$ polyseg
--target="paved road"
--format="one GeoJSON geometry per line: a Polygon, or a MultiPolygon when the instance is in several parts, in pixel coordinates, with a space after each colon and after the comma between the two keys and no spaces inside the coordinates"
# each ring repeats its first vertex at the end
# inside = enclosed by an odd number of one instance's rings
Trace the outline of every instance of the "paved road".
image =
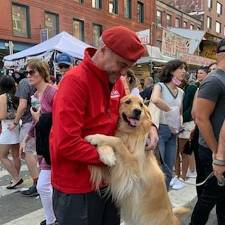
{"type": "MultiPolygon", "coordinates": [[[[20,192],[21,188],[27,187],[31,184],[31,180],[29,178],[26,166],[23,163],[22,170],[22,175],[25,181],[23,185],[22,185],[16,190],[6,190],[6,187],[9,182],[10,178],[5,170],[1,167],[0,163],[0,225],[39,225],[43,218],[43,211],[41,207],[40,199],[27,197],[22,196],[20,192]]],[[[169,194],[171,199],[174,206],[188,205],[188,207],[193,208],[195,201],[195,190],[194,186],[190,185],[181,190],[177,191],[170,191],[169,194]]],[[[215,209],[211,215],[207,224],[208,225],[217,225],[215,214],[215,209]]],[[[184,220],[181,225],[189,225],[190,215],[188,215],[184,220]]],[[[194,184],[194,179],[190,181],[194,184]]]]}

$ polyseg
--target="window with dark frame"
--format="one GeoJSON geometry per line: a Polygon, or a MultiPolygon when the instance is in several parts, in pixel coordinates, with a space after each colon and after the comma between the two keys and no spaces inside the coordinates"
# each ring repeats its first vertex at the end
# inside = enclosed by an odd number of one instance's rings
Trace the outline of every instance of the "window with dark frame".
{"type": "Polygon", "coordinates": [[[139,1],[137,3],[137,10],[138,22],[140,23],[144,23],[144,3],[143,3],[139,1]]]}
{"type": "Polygon", "coordinates": [[[27,38],[30,37],[30,27],[28,11],[28,6],[26,6],[18,4],[13,3],[12,6],[12,15],[13,31],[13,35],[16,36],[23,37],[27,38]]]}
{"type": "Polygon", "coordinates": [[[157,26],[162,26],[162,12],[158,10],[157,9],[156,16],[156,22],[157,26]]]}
{"type": "Polygon", "coordinates": [[[92,0],[92,7],[97,9],[101,9],[102,7],[102,0],[92,0]]]}
{"type": "Polygon", "coordinates": [[[50,38],[54,36],[59,33],[59,18],[58,14],[57,14],[50,12],[45,12],[45,28],[48,29],[48,38],[50,38]]]}
{"type": "Polygon", "coordinates": [[[95,24],[94,22],[93,27],[93,43],[92,43],[94,47],[98,47],[99,45],[99,38],[101,37],[102,31],[102,25],[98,24],[95,24]]]}
{"type": "Polygon", "coordinates": [[[118,14],[118,0],[109,0],[109,12],[114,14],[118,14]]]}
{"type": "Polygon", "coordinates": [[[131,0],[124,0],[124,14],[125,18],[127,18],[131,19],[132,17],[132,5],[131,0]]]}
{"type": "Polygon", "coordinates": [[[73,36],[74,36],[80,40],[84,41],[84,21],[77,19],[73,19],[73,36]]]}
{"type": "Polygon", "coordinates": [[[83,3],[83,0],[72,0],[74,1],[81,4],[83,3]]]}

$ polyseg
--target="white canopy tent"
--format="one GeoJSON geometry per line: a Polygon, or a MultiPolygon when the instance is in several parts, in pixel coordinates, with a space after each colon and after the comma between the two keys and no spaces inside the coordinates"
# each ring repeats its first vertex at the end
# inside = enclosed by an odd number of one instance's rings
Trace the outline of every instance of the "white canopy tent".
{"type": "Polygon", "coordinates": [[[26,59],[29,57],[49,55],[50,53],[57,52],[63,52],[67,53],[73,57],[74,58],[79,59],[83,59],[84,49],[91,46],[83,42],[71,35],[66,32],[61,32],[55,36],[41,43],[17,53],[10,55],[6,56],[3,58],[4,64],[4,66],[9,67],[11,66],[9,65],[15,66],[26,62],[26,59]]]}

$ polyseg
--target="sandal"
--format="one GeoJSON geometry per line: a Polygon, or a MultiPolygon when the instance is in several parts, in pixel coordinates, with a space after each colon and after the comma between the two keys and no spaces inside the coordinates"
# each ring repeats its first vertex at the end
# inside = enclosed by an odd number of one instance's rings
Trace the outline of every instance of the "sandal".
{"type": "Polygon", "coordinates": [[[15,189],[16,187],[17,186],[23,183],[23,179],[22,178],[17,182],[13,184],[12,182],[9,186],[5,187],[8,189],[15,189]]]}

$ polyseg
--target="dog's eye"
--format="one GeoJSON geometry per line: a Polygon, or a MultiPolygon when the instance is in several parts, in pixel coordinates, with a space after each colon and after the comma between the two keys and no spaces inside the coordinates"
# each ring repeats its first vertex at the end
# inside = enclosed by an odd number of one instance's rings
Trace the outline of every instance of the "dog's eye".
{"type": "Polygon", "coordinates": [[[140,103],[140,107],[143,107],[143,105],[144,104],[140,103]]]}
{"type": "Polygon", "coordinates": [[[129,100],[125,101],[126,104],[130,104],[131,102],[130,98],[129,100]]]}

